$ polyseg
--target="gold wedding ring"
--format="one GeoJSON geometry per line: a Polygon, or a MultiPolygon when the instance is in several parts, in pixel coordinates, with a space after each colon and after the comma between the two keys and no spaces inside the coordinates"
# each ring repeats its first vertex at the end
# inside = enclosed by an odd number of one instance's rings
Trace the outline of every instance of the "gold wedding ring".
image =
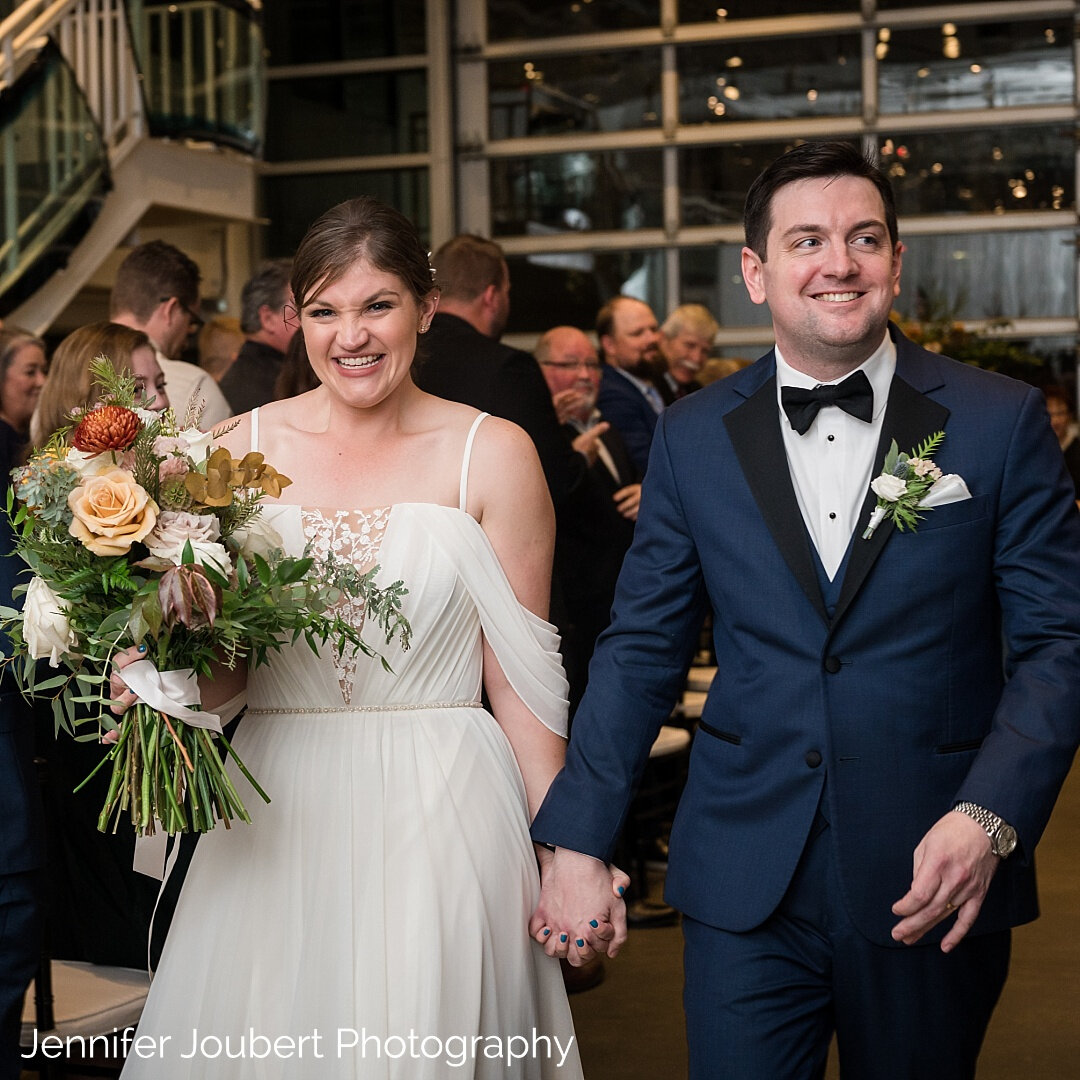
{"type": "Polygon", "coordinates": [[[955,910],[955,906],[950,899],[950,901],[946,901],[945,910],[948,912],[955,910]]]}

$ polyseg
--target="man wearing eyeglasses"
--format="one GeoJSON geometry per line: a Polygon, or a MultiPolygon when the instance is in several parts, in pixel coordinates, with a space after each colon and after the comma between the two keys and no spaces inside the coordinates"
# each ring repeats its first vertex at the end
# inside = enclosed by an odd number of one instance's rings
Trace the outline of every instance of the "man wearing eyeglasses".
{"type": "Polygon", "coordinates": [[[203,406],[200,425],[205,431],[229,418],[233,411],[214,380],[198,366],[180,359],[188,340],[204,323],[198,312],[201,275],[198,266],[179,249],[161,240],[154,240],[135,247],[124,259],[117,272],[110,297],[110,320],[146,333],[158,354],[158,361],[165,375],[170,401],[179,421],[183,424],[188,408],[201,402],[203,406]]]}
{"type": "MultiPolygon", "coordinates": [[[[617,431],[611,427],[600,434],[596,458],[580,491],[557,510],[555,571],[561,585],[570,618],[563,635],[563,654],[570,686],[571,717],[584,691],[587,667],[597,637],[608,625],[617,575],[632,540],[641,492],[638,474],[617,431]]],[[[557,414],[569,441],[605,422],[596,405],[602,369],[595,349],[581,329],[562,325],[544,333],[533,350],[548,385],[557,414]]]]}

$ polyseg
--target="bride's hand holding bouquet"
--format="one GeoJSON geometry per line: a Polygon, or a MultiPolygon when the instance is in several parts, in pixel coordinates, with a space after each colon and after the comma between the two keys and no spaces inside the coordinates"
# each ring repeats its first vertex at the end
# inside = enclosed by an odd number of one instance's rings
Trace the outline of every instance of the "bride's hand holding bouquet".
{"type": "Polygon", "coordinates": [[[343,599],[363,598],[369,621],[407,648],[410,628],[400,611],[401,581],[381,590],[373,581],[377,567],[364,574],[339,561],[288,557],[278,536],[261,518],[261,502],[291,484],[256,452],[237,460],[189,417],[181,428],[170,410],[150,412],[135,402],[135,381],[100,357],[91,370],[103,390],[99,404],[78,412],[14,475],[7,508],[16,536],[16,550],[32,571],[21,612],[0,607],[0,623],[12,642],[11,663],[26,695],[51,697],[56,726],[85,741],[108,733],[111,780],[98,825],[103,831],[127,813],[140,835],[209,830],[218,821],[251,820],[226,770],[219,745],[266,800],[221,733],[221,717],[200,708],[199,676],[257,666],[284,644],[304,638],[313,651],[324,645],[378,655],[337,612],[343,599]],[[114,658],[126,651],[123,681],[138,698],[116,719],[110,682],[114,658]],[[44,659],[59,673],[43,677],[38,661],[44,659]]]}

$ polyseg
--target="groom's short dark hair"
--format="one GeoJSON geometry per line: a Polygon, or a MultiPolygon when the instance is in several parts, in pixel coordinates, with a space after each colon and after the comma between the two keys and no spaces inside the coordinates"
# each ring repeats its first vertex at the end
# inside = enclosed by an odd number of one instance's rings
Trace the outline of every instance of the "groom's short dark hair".
{"type": "Polygon", "coordinates": [[[851,143],[841,142],[809,142],[791,149],[767,167],[751,185],[746,198],[744,210],[745,243],[762,261],[766,261],[766,243],[771,224],[771,202],[777,191],[786,184],[813,178],[848,176],[866,178],[876,187],[883,201],[886,225],[894,248],[899,239],[894,195],[890,183],[873,160],[851,143]]]}

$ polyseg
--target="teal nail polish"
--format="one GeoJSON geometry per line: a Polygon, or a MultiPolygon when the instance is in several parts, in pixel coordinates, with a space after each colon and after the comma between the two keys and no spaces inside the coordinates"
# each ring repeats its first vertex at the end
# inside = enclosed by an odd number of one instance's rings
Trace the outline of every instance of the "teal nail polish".
{"type": "Polygon", "coordinates": [[[580,948],[584,946],[584,939],[578,938],[575,942],[576,946],[580,948]]]}
{"type": "Polygon", "coordinates": [[[142,644],[138,646],[138,652],[140,653],[144,653],[148,650],[146,650],[146,644],[142,644]]]}
{"type": "Polygon", "coordinates": [[[550,928],[546,928],[543,930],[543,934],[545,937],[550,935],[551,931],[550,928]]]}
{"type": "Polygon", "coordinates": [[[626,888],[620,885],[617,889],[617,893],[621,898],[623,896],[626,888]]]}
{"type": "Polygon", "coordinates": [[[566,943],[568,939],[566,934],[564,933],[560,935],[560,942],[562,943],[566,943]]]}
{"type": "Polygon", "coordinates": [[[598,921],[594,919],[590,921],[590,926],[593,928],[598,928],[598,921]]]}

